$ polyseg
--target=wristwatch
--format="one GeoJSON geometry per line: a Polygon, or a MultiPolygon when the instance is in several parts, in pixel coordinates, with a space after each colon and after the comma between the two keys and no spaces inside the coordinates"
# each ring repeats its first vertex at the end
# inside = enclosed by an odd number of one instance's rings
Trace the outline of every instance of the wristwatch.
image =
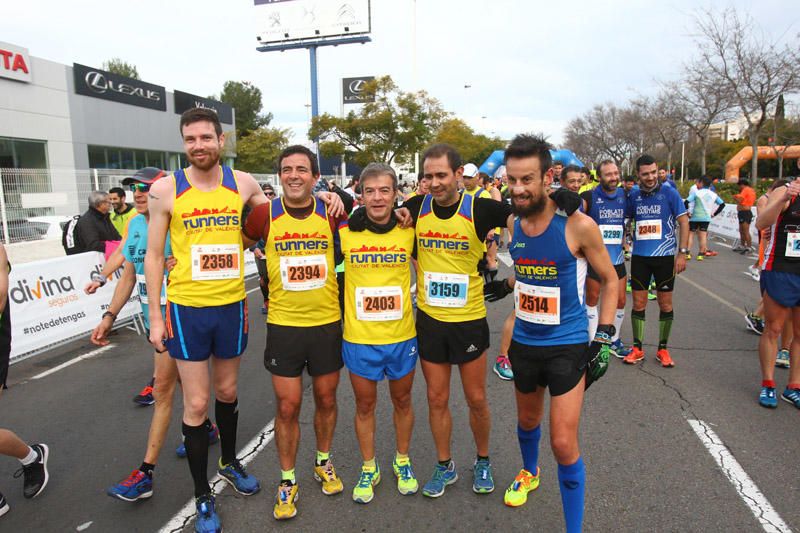
{"type": "Polygon", "coordinates": [[[598,326],[596,331],[599,333],[604,333],[611,337],[615,336],[616,331],[616,327],[612,324],[602,324],[598,326]]]}
{"type": "Polygon", "coordinates": [[[117,316],[117,315],[110,311],[106,311],[102,314],[101,319],[107,318],[105,317],[110,317],[112,318],[112,322],[116,320],[117,316]]]}
{"type": "Polygon", "coordinates": [[[679,253],[684,254],[688,254],[690,253],[690,249],[686,248],[680,248],[679,251],[679,253]]]}
{"type": "Polygon", "coordinates": [[[97,272],[92,272],[90,277],[92,282],[94,282],[98,283],[101,287],[105,285],[107,279],[101,274],[97,272]]]}

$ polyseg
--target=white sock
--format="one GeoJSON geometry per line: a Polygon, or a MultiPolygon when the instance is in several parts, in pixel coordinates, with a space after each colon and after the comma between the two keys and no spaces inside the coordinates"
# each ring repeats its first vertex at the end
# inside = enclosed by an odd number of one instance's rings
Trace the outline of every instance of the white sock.
{"type": "Polygon", "coordinates": [[[588,320],[588,325],[589,343],[593,340],[599,323],[598,310],[597,306],[590,306],[586,305],[586,312],[588,320]]]}
{"type": "Polygon", "coordinates": [[[614,324],[616,332],[612,339],[612,342],[619,340],[620,335],[625,316],[625,308],[621,309],[617,309],[615,317],[614,324]]]}
{"type": "Polygon", "coordinates": [[[31,464],[37,460],[38,456],[37,452],[30,447],[29,446],[29,451],[27,456],[25,458],[21,459],[20,460],[21,463],[26,466],[31,464]]]}

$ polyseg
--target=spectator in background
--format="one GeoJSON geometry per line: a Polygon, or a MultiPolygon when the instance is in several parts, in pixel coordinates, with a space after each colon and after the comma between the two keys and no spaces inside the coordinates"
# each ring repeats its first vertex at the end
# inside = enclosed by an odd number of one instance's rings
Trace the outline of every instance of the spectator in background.
{"type": "Polygon", "coordinates": [[[561,179],[562,171],[564,167],[562,162],[554,159],[553,164],[553,172],[554,170],[553,181],[555,183],[560,183],[561,179]]]}
{"type": "MultiPolygon", "coordinates": [[[[264,302],[261,309],[261,313],[266,315],[268,311],[269,301],[269,293],[266,263],[265,248],[265,241],[261,238],[252,249],[256,260],[256,264],[259,277],[259,283],[264,302]]],[[[272,185],[268,183],[264,183],[261,187],[268,201],[272,202],[277,196],[272,185]]]]}
{"type": "Polygon", "coordinates": [[[129,219],[133,217],[137,212],[131,204],[126,203],[126,195],[124,189],[119,187],[115,187],[110,189],[108,193],[112,208],[110,212],[110,219],[114,227],[121,236],[124,232],[129,219]]]}
{"type": "Polygon", "coordinates": [[[107,252],[107,243],[119,242],[122,238],[110,220],[111,202],[107,193],[100,191],[92,191],[88,197],[89,207],[85,213],[81,216],[76,225],[75,232],[76,247],[79,253],[91,251],[107,252]]]}
{"type": "Polygon", "coordinates": [[[733,248],[733,251],[739,252],[743,255],[753,251],[750,232],[750,225],[753,219],[752,209],[756,200],[756,195],[755,190],[750,186],[748,178],[740,178],[738,182],[739,189],[739,193],[733,196],[737,204],[737,212],[739,224],[740,241],[739,245],[733,248]]]}
{"type": "Polygon", "coordinates": [[[658,169],[658,178],[660,183],[668,187],[676,188],[674,182],[669,179],[666,169],[658,169]]]}
{"type": "Polygon", "coordinates": [[[4,246],[0,243],[0,393],[7,388],[7,378],[10,361],[11,336],[10,305],[8,301],[9,275],[11,268],[4,246]]]}

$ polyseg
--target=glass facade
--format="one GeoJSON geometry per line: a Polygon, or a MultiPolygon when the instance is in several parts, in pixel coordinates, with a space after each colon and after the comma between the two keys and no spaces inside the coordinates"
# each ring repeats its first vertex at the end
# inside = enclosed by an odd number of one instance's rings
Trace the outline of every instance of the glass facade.
{"type": "Polygon", "coordinates": [[[135,170],[143,167],[150,166],[165,169],[165,163],[169,162],[169,170],[177,168],[180,163],[185,162],[185,155],[169,152],[130,149],[124,148],[88,145],[89,168],[135,170]]]}
{"type": "Polygon", "coordinates": [[[47,145],[45,141],[40,141],[6,138],[0,137],[0,168],[17,168],[44,169],[48,168],[46,150],[47,145]]]}

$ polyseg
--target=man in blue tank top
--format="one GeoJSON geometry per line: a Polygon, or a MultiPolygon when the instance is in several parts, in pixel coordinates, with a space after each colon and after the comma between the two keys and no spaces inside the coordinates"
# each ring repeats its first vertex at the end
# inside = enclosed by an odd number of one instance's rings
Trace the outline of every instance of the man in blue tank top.
{"type": "MultiPolygon", "coordinates": [[[[604,243],[618,276],[621,281],[618,285],[617,309],[614,321],[616,332],[612,340],[612,353],[621,359],[629,353],[619,338],[625,314],[626,296],[626,286],[625,282],[627,275],[623,246],[626,199],[625,191],[618,187],[620,180],[620,172],[615,162],[609,159],[599,162],[597,169],[599,186],[581,193],[584,210],[598,225],[604,243]]],[[[597,308],[600,291],[600,278],[590,266],[587,273],[586,292],[586,311],[589,322],[588,337],[593,338],[598,324],[598,312],[597,308]]]]}
{"type": "Polygon", "coordinates": [[[513,239],[509,245],[516,276],[486,284],[485,297],[492,302],[513,291],[516,317],[509,355],[513,369],[518,415],[517,432],[524,466],[506,492],[503,501],[509,506],[521,506],[526,502],[528,493],[539,486],[538,449],[545,403],[544,390],[550,388],[551,446],[558,464],[558,476],[567,531],[571,533],[582,530],[585,486],[585,470],[578,446],[578,429],[585,388],[604,373],[608,363],[616,304],[618,277],[608,255],[596,223],[589,217],[579,213],[568,218],[548,196],[553,177],[550,145],[540,137],[520,134],[511,142],[504,155],[515,218],[510,217],[508,227],[513,239]],[[587,261],[600,277],[602,301],[598,333],[589,345],[583,294],[587,261]]]}
{"type": "Polygon", "coordinates": [[[644,359],[643,342],[645,327],[645,313],[651,277],[655,282],[660,311],[659,322],[659,343],[656,357],[663,367],[673,367],[674,363],[667,349],[667,345],[674,316],[672,295],[676,275],[685,270],[689,231],[688,214],[682,199],[676,189],[659,182],[657,162],[650,156],[646,154],[637,158],[636,165],[640,188],[632,190],[627,200],[626,217],[632,220],[633,233],[633,255],[631,261],[631,281],[633,296],[632,324],[634,345],[631,351],[623,360],[626,364],[636,364],[644,359]]]}

